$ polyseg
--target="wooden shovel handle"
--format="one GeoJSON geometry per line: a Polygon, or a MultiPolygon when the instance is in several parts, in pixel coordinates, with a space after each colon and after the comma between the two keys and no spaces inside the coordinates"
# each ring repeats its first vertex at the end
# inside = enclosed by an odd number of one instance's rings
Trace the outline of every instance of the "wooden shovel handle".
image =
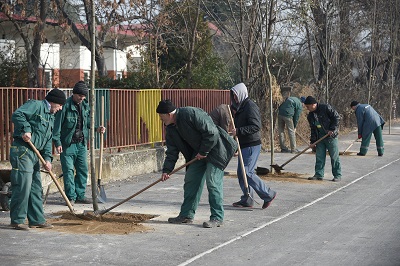
{"type": "MultiPolygon", "coordinates": [[[[69,209],[70,209],[71,213],[75,214],[72,206],[70,202],[62,188],[53,172],[51,171],[49,171],[49,175],[50,175],[53,181],[56,185],[59,191],[66,202],[69,209]]],[[[36,148],[30,140],[29,139],[28,143],[33,150],[36,154],[41,162],[41,163],[45,165],[46,163],[45,161],[38,150],[36,148]]]]}
{"type": "MultiPolygon", "coordinates": [[[[309,146],[307,146],[307,147],[286,162],[280,166],[282,168],[290,162],[292,161],[299,156],[305,152],[311,147],[309,146]]],[[[329,136],[329,134],[327,134],[325,135],[315,142],[312,144],[315,145],[317,144],[329,136]]]]}
{"type": "MultiPolygon", "coordinates": [[[[102,170],[103,156],[104,138],[104,134],[105,133],[101,132],[100,141],[99,161],[98,180],[98,184],[99,186],[101,181],[102,175],[102,170]]],[[[104,126],[104,96],[102,96],[101,101],[101,115],[100,113],[101,119],[101,126],[104,126]]]]}
{"type": "MultiPolygon", "coordinates": [[[[107,209],[102,211],[98,211],[98,214],[104,214],[115,208],[124,203],[135,197],[163,180],[160,177],[159,179],[142,189],[129,197],[118,203],[107,209]]],[[[199,159],[195,158],[190,161],[180,166],[168,174],[171,175],[175,173],[185,167],[189,165],[198,160],[199,159]]]]}
{"type": "Polygon", "coordinates": [[[355,143],[356,141],[357,143],[358,138],[352,142],[344,151],[343,154],[345,154],[355,143]]]}
{"type": "Polygon", "coordinates": [[[308,142],[302,135],[297,132],[297,130],[295,130],[295,132],[297,135],[298,136],[299,136],[302,141],[306,144],[308,144],[308,142]]]}
{"type": "MultiPolygon", "coordinates": [[[[249,195],[249,189],[246,172],[245,168],[242,154],[238,137],[235,134],[235,137],[234,137],[238,145],[238,151],[239,159],[243,175],[243,177],[244,185],[249,195]]],[[[230,107],[231,106],[227,105],[229,116],[230,114],[230,118],[233,128],[235,128],[236,129],[233,117],[231,111],[230,107]]]]}

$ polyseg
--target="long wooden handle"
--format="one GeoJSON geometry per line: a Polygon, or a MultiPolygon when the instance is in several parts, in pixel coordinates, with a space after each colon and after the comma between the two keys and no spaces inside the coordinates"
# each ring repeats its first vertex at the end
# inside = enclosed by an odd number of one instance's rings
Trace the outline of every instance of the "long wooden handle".
{"type": "MultiPolygon", "coordinates": [[[[299,153],[297,154],[293,157],[283,164],[280,166],[282,167],[284,166],[295,159],[296,158],[305,152],[311,147],[309,146],[308,146],[299,153]]],[[[328,137],[330,135],[328,134],[325,135],[315,142],[312,144],[314,145],[318,144],[320,142],[324,139],[328,137]]]]}
{"type": "MultiPolygon", "coordinates": [[[[134,194],[120,202],[105,210],[97,212],[100,214],[103,214],[108,212],[113,209],[128,201],[133,198],[145,191],[155,185],[161,181],[162,181],[162,178],[159,178],[158,180],[152,183],[134,194]]],[[[171,175],[175,173],[185,167],[189,165],[198,160],[199,159],[195,158],[190,161],[173,170],[173,171],[168,174],[171,175]]]]}
{"type": "Polygon", "coordinates": [[[358,138],[352,142],[345,150],[343,153],[344,154],[353,146],[358,139],[358,138]]]}
{"type": "MultiPolygon", "coordinates": [[[[56,177],[52,171],[49,171],[49,173],[53,181],[56,185],[59,191],[66,202],[68,207],[73,214],[74,212],[73,208],[69,200],[66,195],[61,186],[57,180],[56,177]]],[[[33,150],[36,154],[40,160],[42,164],[46,164],[45,160],[43,158],[40,153],[29,139],[28,143],[33,150]]]]}
{"type": "Polygon", "coordinates": [[[302,141],[306,144],[308,144],[308,140],[305,139],[302,135],[297,132],[297,130],[295,130],[295,133],[298,134],[296,135],[300,137],[302,141]]]}
{"type": "MultiPolygon", "coordinates": [[[[98,185],[100,185],[102,176],[102,170],[103,156],[104,138],[104,134],[105,133],[101,132],[100,141],[99,162],[98,181],[98,185]]],[[[101,101],[101,126],[104,126],[104,96],[102,96],[101,101]]]]}
{"type": "MultiPolygon", "coordinates": [[[[235,139],[238,145],[239,163],[240,161],[241,169],[242,169],[244,185],[248,193],[249,194],[250,194],[249,189],[246,172],[245,168],[242,154],[238,137],[235,134],[235,139]]],[[[228,111],[230,112],[228,112],[230,116],[231,121],[233,128],[235,128],[236,129],[233,117],[231,112],[230,107],[231,106],[227,105],[228,111]]]]}

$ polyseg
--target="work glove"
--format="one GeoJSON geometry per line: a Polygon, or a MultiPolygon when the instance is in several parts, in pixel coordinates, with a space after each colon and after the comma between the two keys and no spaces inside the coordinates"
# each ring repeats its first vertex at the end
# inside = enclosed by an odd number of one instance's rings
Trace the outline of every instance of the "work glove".
{"type": "Polygon", "coordinates": [[[360,134],[358,134],[358,139],[361,139],[362,137],[362,135],[360,134]]]}

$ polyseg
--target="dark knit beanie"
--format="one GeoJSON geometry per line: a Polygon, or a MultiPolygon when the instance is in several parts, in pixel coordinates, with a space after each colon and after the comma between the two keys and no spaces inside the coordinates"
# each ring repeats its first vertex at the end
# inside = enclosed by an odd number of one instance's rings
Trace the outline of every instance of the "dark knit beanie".
{"type": "Polygon", "coordinates": [[[307,97],[301,96],[300,99],[302,103],[304,103],[306,98],[307,97]]]}
{"type": "Polygon", "coordinates": [[[357,105],[360,103],[357,101],[352,101],[350,105],[350,107],[352,107],[357,105]]]}
{"type": "Polygon", "coordinates": [[[304,103],[305,105],[312,104],[316,104],[317,102],[315,98],[311,96],[309,96],[305,99],[304,103]]]}
{"type": "Polygon", "coordinates": [[[78,94],[83,95],[87,97],[88,93],[88,88],[85,82],[84,81],[80,81],[76,83],[73,89],[73,93],[76,94],[78,94]]]}
{"type": "Polygon", "coordinates": [[[160,101],[158,106],[156,110],[157,113],[162,114],[167,114],[173,112],[176,108],[172,102],[170,101],[172,100],[164,100],[160,101]]]}
{"type": "Polygon", "coordinates": [[[64,105],[66,101],[66,96],[64,92],[59,89],[55,88],[48,92],[48,93],[45,98],[48,102],[56,103],[62,105],[64,105]]]}

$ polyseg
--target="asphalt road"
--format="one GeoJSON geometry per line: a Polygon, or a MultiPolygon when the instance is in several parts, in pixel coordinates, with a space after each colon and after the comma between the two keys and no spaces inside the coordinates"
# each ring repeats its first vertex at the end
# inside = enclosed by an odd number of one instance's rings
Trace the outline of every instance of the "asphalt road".
{"type": "MultiPolygon", "coordinates": [[[[160,183],[119,207],[115,211],[159,215],[145,223],[152,230],[126,235],[92,235],[61,233],[51,230],[31,230],[27,232],[8,229],[9,219],[8,212],[0,212],[0,265],[199,265],[393,265],[400,266],[400,158],[399,154],[400,138],[400,127],[392,128],[391,135],[384,131],[385,155],[379,158],[372,142],[367,156],[341,156],[343,177],[340,183],[331,182],[332,175],[328,156],[324,181],[309,181],[305,178],[313,174],[315,156],[308,153],[300,156],[286,166],[284,172],[302,174],[299,178],[270,180],[266,183],[279,193],[269,209],[263,210],[257,205],[251,210],[237,209],[229,206],[240,198],[240,190],[236,179],[227,177],[224,182],[225,224],[222,228],[204,229],[201,224],[209,218],[209,207],[205,188],[193,225],[175,225],[167,223],[167,218],[177,216],[182,198],[183,171],[175,174],[168,181],[160,183]]],[[[145,187],[160,177],[159,172],[105,185],[109,202],[103,207],[109,207],[145,187]]],[[[67,209],[62,203],[58,193],[51,194],[45,209],[46,214],[67,209]]],[[[340,148],[344,150],[354,139],[356,132],[340,137],[340,148]]],[[[270,153],[262,153],[258,166],[267,167],[270,163],[270,153]]],[[[275,163],[282,164],[293,155],[276,153],[275,163]]],[[[237,162],[235,158],[228,167],[227,171],[235,171],[237,162]]],[[[74,205],[78,212],[89,208],[84,205],[74,205]]],[[[349,151],[357,152],[360,144],[356,143],[349,151]]]]}

